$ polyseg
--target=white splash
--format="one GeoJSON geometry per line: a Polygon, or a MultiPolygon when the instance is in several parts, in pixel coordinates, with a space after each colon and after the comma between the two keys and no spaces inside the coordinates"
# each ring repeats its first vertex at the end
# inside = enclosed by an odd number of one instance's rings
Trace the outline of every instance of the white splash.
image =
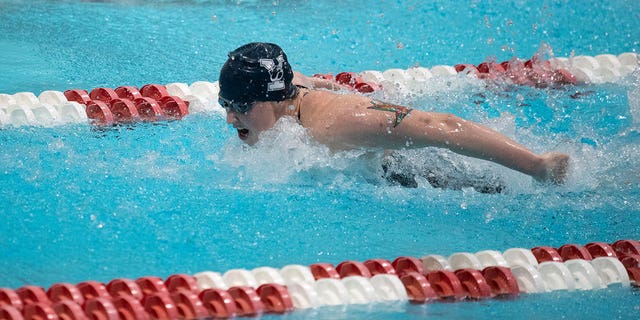
{"type": "Polygon", "coordinates": [[[632,83],[630,86],[628,93],[628,98],[629,110],[633,120],[633,123],[637,125],[640,121],[640,69],[636,69],[630,77],[632,79],[632,83]]]}
{"type": "Polygon", "coordinates": [[[329,148],[315,141],[303,127],[290,117],[282,117],[273,128],[262,133],[257,144],[250,147],[235,139],[227,143],[222,150],[222,155],[218,162],[242,169],[240,174],[255,182],[280,184],[289,182],[293,176],[299,173],[316,176],[318,172],[324,170],[333,171],[335,176],[340,171],[353,166],[353,160],[367,153],[363,150],[332,153],[329,148]]]}

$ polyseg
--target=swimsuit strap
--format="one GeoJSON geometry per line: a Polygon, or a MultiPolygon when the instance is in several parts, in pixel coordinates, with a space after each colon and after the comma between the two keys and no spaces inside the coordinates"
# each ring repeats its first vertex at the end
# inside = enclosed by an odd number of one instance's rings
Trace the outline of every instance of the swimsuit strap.
{"type": "Polygon", "coordinates": [[[301,122],[301,115],[302,99],[309,93],[308,88],[304,87],[305,86],[295,85],[299,88],[297,89],[304,89],[304,93],[303,90],[299,90],[299,91],[298,95],[302,94],[302,95],[299,99],[297,106],[296,104],[297,112],[297,117],[299,122],[301,122]]]}

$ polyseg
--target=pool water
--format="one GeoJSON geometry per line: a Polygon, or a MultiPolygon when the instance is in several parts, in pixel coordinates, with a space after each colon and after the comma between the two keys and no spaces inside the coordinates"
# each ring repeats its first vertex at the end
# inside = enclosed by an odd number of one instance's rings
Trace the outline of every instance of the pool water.
{"type": "MultiPolygon", "coordinates": [[[[356,151],[333,153],[309,139],[302,127],[283,121],[253,148],[245,148],[219,113],[196,113],[177,121],[133,124],[102,128],[79,123],[50,127],[5,127],[0,129],[0,268],[0,287],[18,288],[29,283],[45,287],[54,283],[141,277],[270,266],[384,258],[512,248],[637,239],[640,222],[640,75],[637,71],[612,83],[572,85],[555,88],[535,88],[489,83],[468,77],[431,78],[420,91],[410,95],[376,94],[380,98],[424,110],[451,112],[499,130],[537,152],[558,150],[572,155],[570,177],[564,186],[538,185],[526,176],[499,166],[434,149],[403,151],[418,170],[436,166],[459,176],[480,173],[505,182],[503,194],[481,194],[472,189],[454,190],[433,188],[424,180],[414,189],[390,185],[381,176],[380,155],[356,151]]],[[[272,41],[284,47],[294,68],[306,74],[400,68],[527,58],[549,45],[557,57],[640,51],[640,8],[632,1],[513,1],[508,4],[489,1],[381,1],[373,3],[354,1],[294,1],[0,1],[0,93],[30,92],[158,83],[215,81],[227,52],[249,41],[272,41]]],[[[639,290],[613,286],[604,290],[523,295],[517,299],[419,305],[396,303],[319,308],[287,314],[287,318],[358,318],[411,319],[426,316],[445,319],[540,318],[547,317],[636,319],[639,290]]]]}

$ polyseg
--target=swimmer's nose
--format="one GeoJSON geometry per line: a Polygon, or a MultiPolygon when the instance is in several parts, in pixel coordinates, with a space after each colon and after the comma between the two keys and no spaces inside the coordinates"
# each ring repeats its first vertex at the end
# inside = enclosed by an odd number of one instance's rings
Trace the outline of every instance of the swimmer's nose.
{"type": "Polygon", "coordinates": [[[236,117],[233,111],[227,110],[226,122],[229,124],[234,124],[235,120],[236,122],[236,117]]]}

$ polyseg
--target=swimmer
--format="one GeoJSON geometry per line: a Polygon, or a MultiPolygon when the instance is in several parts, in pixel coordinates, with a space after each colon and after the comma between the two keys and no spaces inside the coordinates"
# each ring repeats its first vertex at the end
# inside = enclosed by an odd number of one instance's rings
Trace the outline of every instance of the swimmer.
{"type": "Polygon", "coordinates": [[[281,117],[292,117],[310,132],[311,137],[335,151],[359,148],[378,148],[382,150],[397,150],[409,148],[436,147],[446,148],[456,153],[493,162],[528,175],[541,182],[562,184],[566,177],[569,157],[565,154],[553,152],[538,155],[520,144],[497,132],[479,124],[448,114],[422,111],[375,100],[363,95],[353,94],[342,94],[317,88],[333,88],[328,80],[306,77],[297,72],[295,77],[286,55],[278,45],[267,43],[248,43],[229,53],[228,58],[221,70],[219,80],[219,102],[227,110],[227,122],[235,128],[240,139],[250,145],[256,144],[262,131],[271,129],[281,117]]]}

